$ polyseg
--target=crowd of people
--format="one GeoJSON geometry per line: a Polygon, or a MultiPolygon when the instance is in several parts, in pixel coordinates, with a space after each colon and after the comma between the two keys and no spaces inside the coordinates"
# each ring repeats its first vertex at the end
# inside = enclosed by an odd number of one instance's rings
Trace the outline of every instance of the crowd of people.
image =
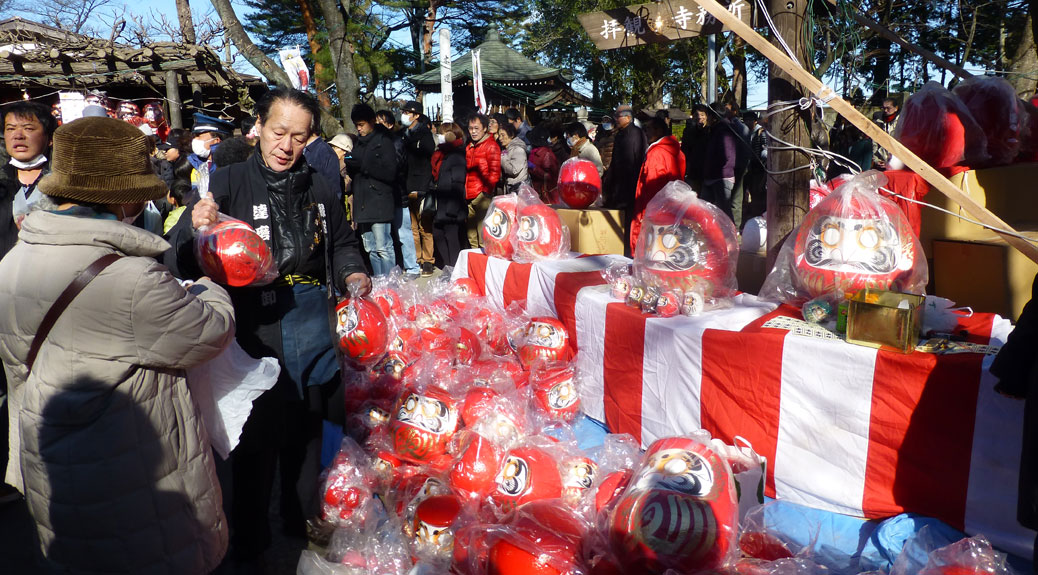
{"type": "MultiPolygon", "coordinates": [[[[280,515],[285,533],[303,536],[315,511],[322,421],[344,422],[341,378],[326,313],[336,296],[365,294],[371,278],[400,267],[407,278],[426,277],[455,262],[463,249],[480,247],[480,225],[493,197],[530,185],[545,203],[557,204],[556,184],[562,162],[576,157],[593,163],[604,181],[600,206],[624,213],[626,246],[633,252],[647,204],[669,181],[682,180],[739,224],[764,212],[766,130],[752,111],[740,116],[734,105],[696,106],[679,142],[665,111],[651,116],[623,104],[596,123],[549,117],[532,123],[514,108],[493,114],[472,113],[460,121],[433,123],[418,102],[403,103],[399,114],[358,103],[349,114],[357,133],[321,137],[319,107],[311,95],[282,87],[268,92],[242,124],[200,113],[189,130],[166,128],[163,121],[113,118],[103,106],[87,105],[81,118],[59,125],[50,107],[28,100],[1,107],[7,161],[0,173],[0,293],[13,302],[0,317],[0,357],[4,364],[3,430],[10,448],[1,500],[25,496],[50,567],[60,571],[207,573],[226,560],[252,573],[273,539],[268,515],[276,478],[281,478],[280,515]],[[275,386],[257,399],[230,461],[211,456],[183,372],[214,357],[233,338],[252,357],[277,357],[282,370],[275,386]],[[219,221],[222,214],[248,223],[271,248],[279,279],[263,287],[229,288],[206,278],[193,248],[199,231],[219,221]],[[106,509],[96,521],[92,509],[106,509]]],[[[858,143],[844,126],[848,146],[858,143]]]]}

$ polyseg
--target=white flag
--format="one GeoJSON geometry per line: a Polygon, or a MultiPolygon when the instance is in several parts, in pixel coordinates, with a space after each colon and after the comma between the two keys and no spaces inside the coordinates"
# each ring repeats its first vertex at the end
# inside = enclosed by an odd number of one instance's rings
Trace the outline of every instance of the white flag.
{"type": "Polygon", "coordinates": [[[442,122],[447,123],[453,122],[453,96],[450,33],[450,29],[441,29],[439,32],[439,50],[441,91],[442,97],[442,122]]]}
{"type": "Polygon", "coordinates": [[[282,65],[289,77],[293,87],[300,90],[308,90],[310,78],[309,71],[304,60],[301,56],[300,50],[297,45],[296,47],[284,48],[279,51],[279,54],[282,65]]]}
{"type": "Polygon", "coordinates": [[[482,114],[486,114],[489,109],[484,92],[480,60],[480,51],[475,49],[472,53],[473,85],[474,93],[474,103],[477,110],[482,114]]]}

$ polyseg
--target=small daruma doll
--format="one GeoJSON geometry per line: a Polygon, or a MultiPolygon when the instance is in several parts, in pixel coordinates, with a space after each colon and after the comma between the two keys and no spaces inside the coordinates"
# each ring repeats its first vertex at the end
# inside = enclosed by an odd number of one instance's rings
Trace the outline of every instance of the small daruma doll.
{"type": "Polygon", "coordinates": [[[873,172],[858,176],[829,195],[809,212],[797,231],[793,251],[794,272],[797,286],[811,298],[834,293],[842,295],[846,292],[868,288],[919,293],[926,283],[927,271],[923,252],[907,218],[897,205],[866,188],[867,178],[875,178],[873,186],[885,185],[887,179],[881,174],[873,172]]]}
{"type": "Polygon", "coordinates": [[[535,317],[530,320],[518,347],[518,353],[521,363],[528,369],[540,360],[549,361],[570,359],[572,355],[569,346],[569,337],[565,327],[558,319],[551,317],[535,317]]]}
{"type": "Polygon", "coordinates": [[[670,569],[688,573],[722,568],[732,557],[736,550],[738,515],[734,483],[728,463],[705,444],[687,436],[656,440],[647,450],[629,485],[610,516],[610,539],[615,553],[630,573],[662,573],[670,569]]]}
{"type": "Polygon", "coordinates": [[[369,300],[357,297],[341,301],[336,307],[337,317],[336,331],[339,337],[339,345],[348,359],[360,366],[366,367],[376,365],[385,354],[389,346],[390,327],[388,322],[377,304],[369,300]]]}
{"type": "Polygon", "coordinates": [[[531,501],[560,498],[563,493],[562,481],[556,461],[548,452],[536,447],[529,446],[512,449],[505,454],[502,465],[496,476],[496,488],[491,497],[503,510],[508,511],[531,501]]]}
{"type": "Polygon", "coordinates": [[[558,190],[563,201],[570,207],[576,209],[584,209],[590,206],[597,200],[601,193],[602,183],[598,168],[593,162],[580,158],[570,158],[561,165],[559,173],[558,190]]]}
{"type": "Polygon", "coordinates": [[[486,254],[492,256],[511,260],[514,253],[514,244],[516,236],[517,204],[517,198],[513,193],[495,197],[488,209],[482,224],[482,241],[486,254]]]}
{"type": "Polygon", "coordinates": [[[686,183],[678,181],[667,185],[647,206],[634,257],[634,270],[641,279],[665,289],[679,289],[683,291],[697,291],[711,297],[726,297],[734,294],[737,284],[735,276],[738,254],[737,234],[734,224],[719,208],[698,198],[686,183]]]}
{"type": "Polygon", "coordinates": [[[218,283],[233,287],[267,284],[277,278],[277,271],[270,249],[264,240],[247,224],[241,221],[228,219],[202,229],[196,238],[195,249],[198,262],[204,273],[218,283]]]}
{"type": "Polygon", "coordinates": [[[457,401],[445,390],[438,387],[428,387],[422,391],[409,387],[404,390],[399,399],[390,426],[393,439],[395,453],[402,459],[414,463],[427,463],[446,453],[447,447],[459,424],[458,418],[459,412],[457,401]]]}

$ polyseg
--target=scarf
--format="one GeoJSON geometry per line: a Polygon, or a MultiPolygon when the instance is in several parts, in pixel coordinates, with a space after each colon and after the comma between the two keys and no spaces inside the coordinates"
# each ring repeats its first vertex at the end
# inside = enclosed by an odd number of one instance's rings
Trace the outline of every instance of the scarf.
{"type": "Polygon", "coordinates": [[[452,150],[452,148],[456,149],[462,147],[464,144],[464,139],[455,139],[454,141],[445,143],[438,146],[431,159],[432,165],[432,175],[435,182],[439,177],[439,171],[442,165],[444,159],[452,150]]]}

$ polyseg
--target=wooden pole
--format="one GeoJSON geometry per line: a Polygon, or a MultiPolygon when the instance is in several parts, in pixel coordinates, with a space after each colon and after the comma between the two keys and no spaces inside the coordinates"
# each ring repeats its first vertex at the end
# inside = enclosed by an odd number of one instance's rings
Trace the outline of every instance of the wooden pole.
{"type": "Polygon", "coordinates": [[[179,85],[176,71],[168,69],[165,73],[166,96],[169,106],[170,127],[176,129],[183,129],[182,111],[182,107],[179,90],[179,85]]]}
{"type": "Polygon", "coordinates": [[[903,161],[905,165],[924,178],[930,185],[966,210],[972,217],[997,233],[1009,244],[1034,262],[1038,263],[1038,247],[1023,238],[1001,232],[1001,229],[1016,234],[1013,228],[977,202],[907,148],[889,135],[819,80],[758,34],[750,27],[737,19],[715,0],[697,0],[700,6],[753,46],[772,62],[803,85],[812,93],[881,146],[903,161]]]}
{"type": "MultiPolygon", "coordinates": [[[[767,167],[770,174],[767,179],[767,266],[772,266],[784,238],[798,226],[809,209],[809,194],[811,175],[805,154],[795,150],[769,149],[767,167]]],[[[812,118],[809,112],[796,107],[786,111],[771,112],[783,108],[779,103],[800,100],[805,94],[805,89],[782,67],[772,62],[769,67],[768,95],[769,103],[768,130],[784,141],[807,148],[811,148],[810,125],[812,118]]],[[[775,25],[802,64],[806,59],[802,30],[808,0],[771,0],[768,5],[775,25]]],[[[770,144],[781,146],[776,141],[770,144]]]]}

